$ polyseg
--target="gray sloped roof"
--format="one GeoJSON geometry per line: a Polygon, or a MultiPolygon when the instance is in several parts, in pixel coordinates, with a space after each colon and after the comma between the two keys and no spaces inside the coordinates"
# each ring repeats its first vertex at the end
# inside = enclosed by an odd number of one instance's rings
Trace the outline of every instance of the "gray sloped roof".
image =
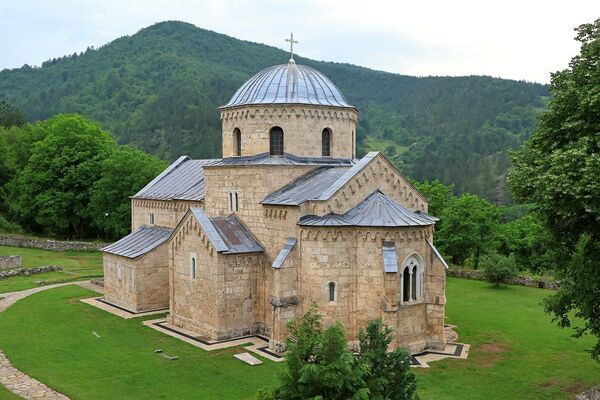
{"type": "Polygon", "coordinates": [[[284,153],[284,155],[271,155],[267,152],[249,156],[233,157],[229,157],[218,160],[212,165],[217,166],[229,166],[252,165],[304,165],[327,166],[350,166],[354,165],[354,160],[346,158],[320,157],[315,157],[299,156],[288,153],[284,153]]]}
{"type": "Polygon", "coordinates": [[[224,217],[208,217],[201,208],[190,208],[190,210],[199,223],[213,246],[219,253],[228,254],[238,254],[245,253],[264,252],[263,248],[254,237],[251,233],[234,214],[224,217]]]}
{"type": "Polygon", "coordinates": [[[282,267],[283,263],[295,246],[298,240],[294,237],[289,237],[286,241],[283,247],[272,264],[272,268],[279,269],[282,267]]]}
{"type": "Polygon", "coordinates": [[[220,161],[219,159],[199,160],[193,160],[186,156],[182,156],[172,164],[148,184],[132,197],[141,199],[164,200],[191,200],[198,201],[204,199],[204,172],[203,167],[209,165],[213,165],[220,161]]]}
{"type": "Polygon", "coordinates": [[[346,100],[341,92],[330,79],[315,69],[304,65],[299,65],[292,61],[286,64],[276,65],[260,71],[243,84],[236,92],[227,104],[220,108],[224,108],[255,104],[300,104],[321,105],[339,107],[352,107],[346,100]]]}
{"type": "Polygon", "coordinates": [[[277,191],[270,194],[261,201],[262,204],[271,205],[299,205],[309,200],[317,198],[351,168],[349,167],[321,167],[309,172],[287,185],[277,191]]]}
{"type": "Polygon", "coordinates": [[[147,253],[167,241],[173,231],[167,228],[149,227],[143,226],[135,232],[128,235],[116,242],[101,249],[100,250],[104,252],[130,258],[137,258],[147,253]]]}
{"type": "Polygon", "coordinates": [[[422,212],[413,212],[405,207],[384,195],[380,190],[376,190],[353,208],[342,214],[331,213],[324,216],[307,215],[301,218],[298,225],[305,226],[352,226],[375,227],[397,227],[426,226],[435,224],[439,219],[422,212]]]}
{"type": "Polygon", "coordinates": [[[380,153],[378,152],[369,152],[366,156],[351,165],[346,165],[345,168],[337,167],[339,168],[322,168],[315,171],[311,171],[275,192],[268,195],[261,203],[267,205],[299,205],[307,201],[313,200],[322,201],[327,200],[364,168],[368,163],[380,153]]]}

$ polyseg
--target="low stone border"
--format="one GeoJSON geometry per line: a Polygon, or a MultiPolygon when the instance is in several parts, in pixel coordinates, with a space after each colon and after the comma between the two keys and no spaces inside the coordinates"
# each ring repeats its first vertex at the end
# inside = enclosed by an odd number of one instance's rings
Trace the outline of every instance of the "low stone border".
{"type": "MultiPolygon", "coordinates": [[[[516,285],[549,289],[554,290],[558,290],[560,287],[558,282],[541,279],[536,279],[520,276],[507,279],[504,283],[516,285]]],[[[447,276],[477,280],[487,280],[482,270],[471,270],[459,268],[451,268],[446,271],[447,276]]]]}
{"type": "Polygon", "coordinates": [[[16,276],[27,276],[37,274],[62,270],[62,266],[51,265],[49,266],[43,266],[31,268],[21,268],[8,270],[4,271],[0,271],[0,280],[16,276]]]}
{"type": "Polygon", "coordinates": [[[0,256],[0,270],[6,269],[10,269],[19,268],[22,266],[22,261],[21,256],[17,255],[11,255],[7,256],[0,256]]]}
{"type": "Polygon", "coordinates": [[[576,396],[575,400],[600,400],[600,385],[595,387],[594,387],[587,391],[576,396]]]}
{"type": "Polygon", "coordinates": [[[36,248],[54,251],[79,250],[98,250],[108,244],[106,243],[96,243],[72,241],[62,241],[56,240],[31,238],[17,235],[12,235],[0,234],[0,246],[22,247],[27,248],[36,248]]]}
{"type": "Polygon", "coordinates": [[[103,300],[103,297],[95,297],[93,298],[89,298],[81,299],[80,301],[87,304],[108,312],[112,314],[120,317],[124,319],[129,319],[141,317],[150,315],[154,315],[168,312],[170,310],[168,308],[159,310],[154,310],[146,312],[136,313],[126,310],[120,307],[114,305],[103,300]]]}

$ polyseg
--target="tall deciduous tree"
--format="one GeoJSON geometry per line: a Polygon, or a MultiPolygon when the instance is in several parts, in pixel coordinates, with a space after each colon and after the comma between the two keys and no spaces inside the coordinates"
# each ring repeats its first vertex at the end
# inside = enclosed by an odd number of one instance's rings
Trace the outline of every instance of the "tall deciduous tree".
{"type": "Polygon", "coordinates": [[[467,258],[472,258],[476,267],[478,266],[479,258],[489,247],[493,237],[493,232],[499,221],[500,213],[499,208],[475,195],[462,195],[451,202],[444,210],[442,217],[442,223],[439,229],[438,242],[441,251],[450,257],[454,264],[462,265],[467,258]]]}
{"type": "Polygon", "coordinates": [[[37,124],[33,128],[44,138],[33,144],[28,162],[17,178],[14,187],[15,197],[12,205],[13,213],[19,217],[24,225],[29,227],[33,224],[44,228],[45,233],[74,237],[85,236],[91,228],[89,203],[91,186],[101,178],[102,170],[101,165],[103,160],[109,157],[116,150],[116,143],[107,132],[103,131],[99,126],[82,116],[62,114],[37,124]]]}
{"type": "Polygon", "coordinates": [[[513,155],[514,169],[509,178],[509,186],[518,199],[535,203],[558,244],[562,246],[565,257],[558,262],[562,279],[561,290],[546,302],[547,311],[553,313],[561,327],[570,326],[572,312],[586,322],[575,330],[579,336],[589,332],[597,337],[598,341],[592,350],[592,357],[600,361],[600,18],[593,23],[581,25],[577,30],[576,38],[581,44],[581,53],[572,59],[568,69],[552,74],[551,91],[553,98],[550,102],[548,111],[540,117],[539,125],[536,131],[521,150],[513,155]]]}
{"type": "Polygon", "coordinates": [[[127,146],[123,146],[106,159],[100,163],[102,176],[92,187],[90,205],[90,215],[93,225],[101,231],[109,238],[116,238],[126,235],[131,230],[131,203],[129,197],[138,191],[166,168],[167,164],[154,156],[137,149],[127,146]]]}

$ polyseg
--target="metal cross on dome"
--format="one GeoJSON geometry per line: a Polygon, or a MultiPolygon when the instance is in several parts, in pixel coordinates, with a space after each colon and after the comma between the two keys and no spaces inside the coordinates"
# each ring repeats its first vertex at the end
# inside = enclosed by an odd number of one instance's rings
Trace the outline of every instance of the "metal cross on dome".
{"type": "Polygon", "coordinates": [[[289,62],[295,62],[293,58],[293,49],[294,43],[299,43],[298,41],[294,40],[294,37],[292,32],[290,35],[290,38],[286,38],[285,41],[290,43],[290,58],[289,62]]]}

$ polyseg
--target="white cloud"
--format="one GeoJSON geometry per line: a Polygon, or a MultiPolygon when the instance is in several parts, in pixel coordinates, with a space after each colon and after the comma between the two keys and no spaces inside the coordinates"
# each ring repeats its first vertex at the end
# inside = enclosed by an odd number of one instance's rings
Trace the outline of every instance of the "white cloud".
{"type": "Polygon", "coordinates": [[[20,66],[25,63],[38,65],[46,59],[84,50],[89,45],[98,46],[120,36],[133,34],[141,28],[162,20],[183,20],[202,27],[243,39],[260,42],[285,48],[284,38],[293,30],[300,43],[297,49],[300,54],[312,58],[351,63],[388,71],[412,75],[462,75],[481,74],[548,83],[550,72],[567,67],[570,58],[578,52],[572,28],[600,17],[600,2],[587,0],[560,1],[506,0],[501,2],[456,0],[450,1],[313,0],[304,2],[274,0],[198,1],[186,0],[152,1],[133,0],[129,1],[106,0],[101,2],[62,0],[50,2],[0,0],[0,68],[20,66]]]}

